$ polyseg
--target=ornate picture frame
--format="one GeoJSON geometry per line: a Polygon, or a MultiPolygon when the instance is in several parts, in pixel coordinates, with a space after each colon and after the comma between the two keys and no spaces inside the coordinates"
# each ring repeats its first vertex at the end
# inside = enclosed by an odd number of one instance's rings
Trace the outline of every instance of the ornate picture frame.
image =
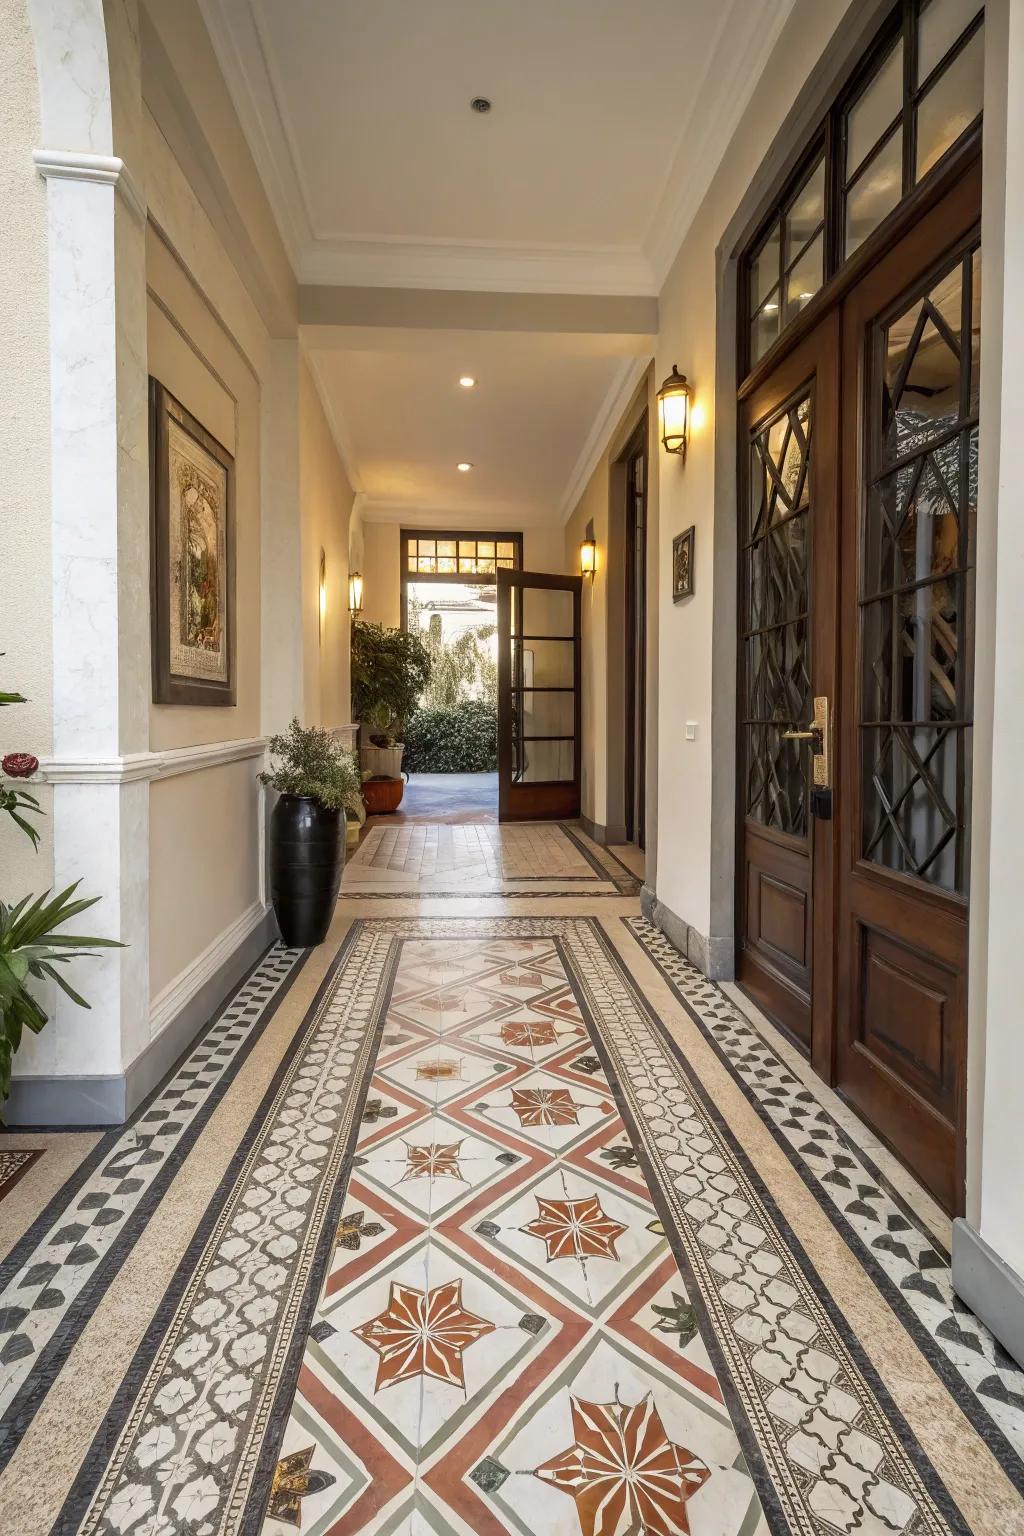
{"type": "Polygon", "coordinates": [[[678,603],[693,595],[694,589],[694,559],[695,525],[691,525],[688,529],[674,537],[672,547],[672,595],[674,603],[678,603]]]}
{"type": "Polygon", "coordinates": [[[233,457],[159,381],[150,377],[151,601],[153,701],[158,704],[227,707],[236,704],[235,583],[235,470],[233,457]]]}

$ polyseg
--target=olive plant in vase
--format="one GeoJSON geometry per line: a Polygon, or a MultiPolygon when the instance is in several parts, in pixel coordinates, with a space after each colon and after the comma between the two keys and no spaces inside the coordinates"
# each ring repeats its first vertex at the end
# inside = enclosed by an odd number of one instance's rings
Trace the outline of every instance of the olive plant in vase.
{"type": "Polygon", "coordinates": [[[360,763],[363,779],[363,798],[370,813],[396,810],[401,801],[403,789],[402,772],[404,722],[410,717],[430,679],[432,660],[427,644],[419,633],[353,620],[351,642],[352,711],[360,724],[360,763]]]}
{"type": "Polygon", "coordinates": [[[258,775],[262,783],[278,792],[270,821],[270,871],[271,899],[283,942],[292,949],[319,945],[326,936],[334,910],[345,861],[347,816],[355,816],[360,794],[360,772],[353,756],[338,745],[329,731],[316,727],[303,728],[294,717],[285,733],[270,737],[271,770],[258,775]]]}
{"type": "MultiPolygon", "coordinates": [[[[58,932],[69,920],[91,907],[101,898],[76,898],[77,882],[54,895],[48,891],[37,897],[27,895],[12,905],[0,898],[0,1111],[10,1094],[13,1058],[27,1029],[39,1034],[50,1017],[32,983],[54,982],[75,1004],[87,1010],[90,1006],[57,969],[100,948],[121,948],[119,941],[58,932]]],[[[38,848],[39,832],[28,818],[44,814],[35,796],[23,786],[39,768],[38,760],[29,753],[11,752],[0,758],[0,815],[5,815],[38,848]]],[[[0,691],[0,707],[25,703],[20,693],[0,691]]]]}

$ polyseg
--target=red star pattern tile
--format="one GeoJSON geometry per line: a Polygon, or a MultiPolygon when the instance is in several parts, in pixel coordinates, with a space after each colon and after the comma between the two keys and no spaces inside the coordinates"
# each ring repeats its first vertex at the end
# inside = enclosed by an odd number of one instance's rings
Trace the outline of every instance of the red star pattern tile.
{"type": "Polygon", "coordinates": [[[422,1375],[464,1388],[462,1354],[470,1345],[495,1330],[495,1324],[462,1308],[461,1279],[424,1291],[392,1281],[387,1309],[352,1331],[380,1355],[374,1391],[422,1375]]]}
{"type": "Polygon", "coordinates": [[[534,1476],[574,1499],[583,1536],[622,1536],[626,1532],[642,1532],[646,1536],[689,1536],[690,1530],[686,1504],[711,1476],[710,1469],[689,1451],[671,1441],[650,1393],[633,1406],[621,1403],[617,1400],[602,1404],[572,1397],[571,1407],[574,1444],[535,1469],[534,1476]]]}
{"type": "Polygon", "coordinates": [[[617,1260],[615,1240],[627,1231],[627,1227],[608,1216],[601,1207],[597,1194],[576,1200],[557,1200],[536,1196],[539,1216],[520,1230],[545,1242],[547,1260],[568,1257],[605,1257],[617,1260]]]}
{"type": "Polygon", "coordinates": [[[557,1043],[557,1034],[553,1025],[546,1021],[522,1021],[520,1022],[506,1022],[501,1029],[501,1038],[504,1044],[516,1046],[547,1045],[557,1043]]]}
{"type": "Polygon", "coordinates": [[[524,1127],[578,1124],[578,1107],[568,1089],[557,1088],[553,1089],[513,1089],[511,1107],[519,1118],[520,1125],[524,1127]]]}
{"type": "Polygon", "coordinates": [[[434,1143],[415,1146],[406,1143],[407,1164],[399,1183],[420,1177],[450,1177],[465,1182],[459,1163],[459,1153],[463,1144],[461,1140],[451,1144],[440,1144],[434,1143]]]}

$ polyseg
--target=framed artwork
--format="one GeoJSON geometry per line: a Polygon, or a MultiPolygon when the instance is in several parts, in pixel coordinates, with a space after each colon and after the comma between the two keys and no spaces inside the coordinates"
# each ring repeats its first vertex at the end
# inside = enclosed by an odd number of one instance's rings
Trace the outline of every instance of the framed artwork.
{"type": "Polygon", "coordinates": [[[235,608],[235,474],[233,457],[157,379],[150,378],[151,585],[153,697],[157,704],[228,706],[236,703],[235,608]]]}
{"type": "Polygon", "coordinates": [[[692,595],[694,590],[694,572],[693,568],[694,552],[695,526],[692,526],[673,539],[672,552],[672,590],[673,602],[677,603],[692,595]]]}

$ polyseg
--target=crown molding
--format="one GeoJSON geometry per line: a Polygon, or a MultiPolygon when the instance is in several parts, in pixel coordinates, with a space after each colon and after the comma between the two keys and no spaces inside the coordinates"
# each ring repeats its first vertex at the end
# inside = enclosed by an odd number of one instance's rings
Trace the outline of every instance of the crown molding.
{"type": "Polygon", "coordinates": [[[676,149],[660,199],[642,246],[656,290],[660,291],[704,199],[793,6],[795,0],[761,0],[755,7],[743,0],[726,0],[721,13],[716,41],[676,149]]]}
{"type": "Polygon", "coordinates": [[[278,94],[254,10],[249,3],[238,4],[231,0],[199,0],[199,7],[231,100],[258,170],[294,271],[298,272],[302,254],[313,242],[313,232],[299,168],[291,149],[278,94]]]}
{"type": "Polygon", "coordinates": [[[613,430],[635,394],[650,365],[650,357],[624,359],[617,370],[603,402],[596,416],[571,473],[558,506],[558,519],[563,526],[567,523],[600,459],[606,450],[613,430]]]}
{"type": "Polygon", "coordinates": [[[33,161],[38,172],[45,180],[56,179],[90,183],[112,187],[120,195],[131,212],[144,223],[147,216],[147,206],[145,198],[123,159],[119,157],[82,152],[40,148],[32,152],[33,161]]]}
{"type": "Polygon", "coordinates": [[[365,496],[362,478],[356,457],[354,444],[345,424],[335,406],[320,370],[316,355],[300,332],[300,349],[307,364],[336,449],[350,487],[355,494],[365,496]]]}

